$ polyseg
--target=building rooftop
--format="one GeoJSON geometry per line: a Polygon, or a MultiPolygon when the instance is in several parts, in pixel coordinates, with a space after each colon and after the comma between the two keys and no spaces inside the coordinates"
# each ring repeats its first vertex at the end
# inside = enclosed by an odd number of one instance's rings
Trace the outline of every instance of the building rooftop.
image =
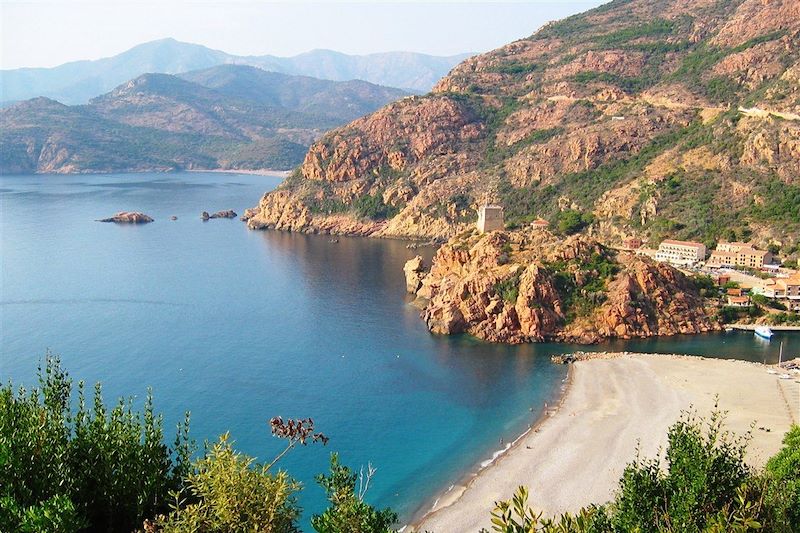
{"type": "Polygon", "coordinates": [[[669,239],[662,241],[662,244],[667,244],[678,245],[698,248],[705,246],[701,243],[686,241],[682,241],[676,240],[669,239]]]}

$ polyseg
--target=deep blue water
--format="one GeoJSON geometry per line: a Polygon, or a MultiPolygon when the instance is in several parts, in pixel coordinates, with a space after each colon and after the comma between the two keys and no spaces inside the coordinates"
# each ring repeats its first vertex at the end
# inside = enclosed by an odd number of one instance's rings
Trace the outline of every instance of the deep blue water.
{"type": "MultiPolygon", "coordinates": [[[[46,348],[58,353],[74,378],[103,382],[106,400],[132,395],[141,398],[150,385],[169,432],[186,410],[192,411],[192,434],[200,443],[229,430],[239,449],[267,462],[283,447],[270,435],[266,422],[271,416],[310,417],[331,438],[329,445],[295,449],[280,464],[306,485],[301,498],[306,518],[324,507],[323,493],[313,482],[313,474],[326,471],[329,452],[338,450],[344,463],[357,467],[371,461],[378,470],[368,498],[375,504],[392,506],[405,518],[465,472],[492,455],[502,437],[506,443],[539,416],[543,403],[557,396],[566,368],[550,364],[549,355],[576,347],[547,344],[512,347],[487,344],[465,337],[430,336],[405,292],[402,265],[415,254],[400,241],[341,238],[333,244],[328,237],[249,231],[240,220],[200,221],[199,212],[232,208],[240,213],[280,181],[278,177],[195,173],[79,176],[0,176],[0,380],[31,384],[46,348]],[[157,219],[152,225],[124,226],[94,222],[121,210],[141,210],[157,219]]],[[[775,361],[781,337],[790,356],[800,351],[798,336],[783,335],[771,343],[757,342],[750,333],[734,333],[607,344],[593,349],[687,353],[775,361]]]]}

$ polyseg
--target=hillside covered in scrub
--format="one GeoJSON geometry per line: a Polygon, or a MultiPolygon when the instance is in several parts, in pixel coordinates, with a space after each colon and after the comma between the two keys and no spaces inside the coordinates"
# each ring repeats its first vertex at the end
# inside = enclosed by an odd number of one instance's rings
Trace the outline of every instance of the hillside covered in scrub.
{"type": "Polygon", "coordinates": [[[282,74],[242,65],[222,65],[175,75],[153,73],[141,75],[92,100],[86,105],[68,105],[43,97],[27,100],[0,110],[0,173],[71,173],[200,169],[289,169],[301,162],[309,145],[325,131],[373,111],[383,105],[406,95],[406,91],[381,86],[358,80],[339,82],[282,74]]]}
{"type": "Polygon", "coordinates": [[[610,338],[630,338],[707,332],[719,329],[719,324],[706,307],[698,285],[673,267],[630,253],[616,253],[591,239],[577,234],[562,240],[545,230],[527,235],[520,231],[480,234],[475,233],[455,237],[439,248],[428,270],[419,256],[409,261],[404,269],[409,292],[415,294],[425,322],[432,333],[445,334],[467,333],[492,342],[514,343],[556,341],[586,344],[610,338]]]}
{"type": "Polygon", "coordinates": [[[591,221],[590,231],[606,242],[633,235],[657,240],[665,236],[710,241],[723,238],[794,244],[800,234],[800,4],[794,0],[615,0],[596,9],[547,25],[531,36],[462,62],[426,96],[405,98],[331,132],[311,146],[300,169],[278,190],[266,195],[250,213],[250,227],[386,236],[444,238],[459,233],[475,220],[475,207],[487,201],[503,204],[510,226],[524,225],[539,217],[553,220],[561,210],[579,210],[591,221]]]}

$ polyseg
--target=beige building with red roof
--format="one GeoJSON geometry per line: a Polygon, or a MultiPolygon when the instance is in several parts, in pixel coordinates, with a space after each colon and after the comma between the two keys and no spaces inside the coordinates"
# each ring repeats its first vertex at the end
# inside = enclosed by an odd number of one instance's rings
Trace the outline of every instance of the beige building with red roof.
{"type": "Polygon", "coordinates": [[[772,263],[772,255],[770,252],[756,249],[747,243],[735,242],[721,242],[711,254],[706,264],[708,267],[726,267],[741,266],[756,269],[760,269],[772,263]]]}
{"type": "Polygon", "coordinates": [[[672,240],[664,240],[660,244],[656,254],[656,260],[676,265],[691,265],[704,260],[706,253],[706,248],[704,244],[696,242],[672,240]]]}

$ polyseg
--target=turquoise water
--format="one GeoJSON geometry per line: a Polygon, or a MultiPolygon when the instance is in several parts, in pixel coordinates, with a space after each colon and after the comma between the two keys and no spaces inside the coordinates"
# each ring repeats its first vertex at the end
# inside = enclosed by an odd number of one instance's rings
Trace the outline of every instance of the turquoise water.
{"type": "MultiPolygon", "coordinates": [[[[333,244],[328,237],[249,231],[240,220],[200,221],[199,212],[234,208],[239,214],[280,181],[278,177],[195,173],[76,176],[0,176],[0,254],[3,260],[0,305],[0,379],[30,384],[45,349],[54,350],[74,377],[103,382],[107,401],[126,394],[142,397],[149,385],[169,427],[181,419],[185,409],[192,412],[192,435],[201,442],[229,430],[239,449],[269,461],[282,446],[270,436],[266,422],[271,416],[310,417],[331,438],[329,445],[296,449],[280,463],[306,485],[301,500],[307,517],[325,507],[322,491],[313,483],[313,475],[326,470],[329,452],[338,450],[344,463],[357,467],[371,461],[378,471],[368,498],[377,505],[391,505],[405,518],[468,470],[492,456],[502,437],[506,443],[538,418],[542,405],[557,395],[567,371],[549,363],[549,356],[575,347],[547,344],[512,347],[487,344],[465,337],[430,336],[404,291],[403,263],[417,253],[398,241],[343,238],[333,244]],[[139,227],[94,222],[121,210],[141,210],[157,220],[139,227]]],[[[787,355],[800,351],[798,337],[785,334],[770,343],[757,342],[750,333],[735,333],[608,344],[594,348],[721,355],[759,361],[777,359],[777,343],[783,337],[787,355]]]]}

